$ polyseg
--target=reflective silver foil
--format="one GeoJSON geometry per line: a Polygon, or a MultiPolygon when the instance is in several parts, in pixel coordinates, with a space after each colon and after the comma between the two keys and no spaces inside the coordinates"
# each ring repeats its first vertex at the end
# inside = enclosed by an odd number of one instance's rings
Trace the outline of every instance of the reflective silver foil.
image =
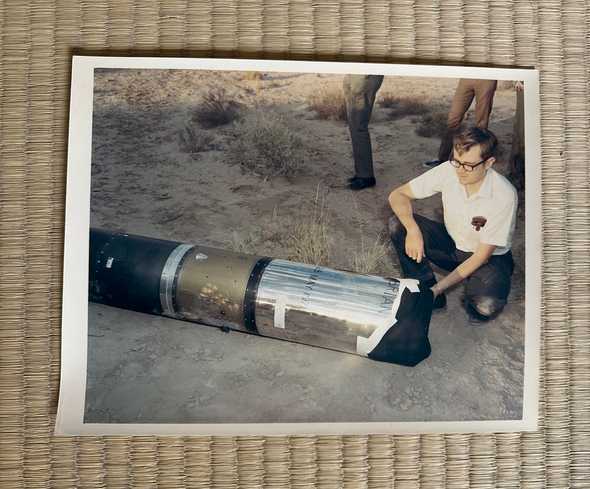
{"type": "Polygon", "coordinates": [[[367,354],[394,322],[403,286],[399,280],[352,273],[275,259],[264,270],[258,288],[255,310],[256,324],[259,332],[263,335],[346,352],[367,354]]]}

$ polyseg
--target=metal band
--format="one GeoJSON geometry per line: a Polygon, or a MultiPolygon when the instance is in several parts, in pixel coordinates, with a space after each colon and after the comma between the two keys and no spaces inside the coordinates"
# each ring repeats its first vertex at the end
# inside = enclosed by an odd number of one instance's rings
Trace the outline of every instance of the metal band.
{"type": "Polygon", "coordinates": [[[255,312],[258,288],[263,272],[272,260],[270,257],[264,257],[257,261],[257,262],[253,268],[249,278],[244,299],[243,314],[244,312],[244,326],[251,332],[258,333],[258,329],[256,325],[255,312]]]}
{"type": "Polygon", "coordinates": [[[176,317],[176,313],[174,305],[174,300],[173,293],[175,280],[177,277],[177,270],[183,258],[195,246],[188,244],[179,244],[170,254],[166,262],[161,275],[160,284],[160,301],[163,314],[172,317],[176,317]]]}

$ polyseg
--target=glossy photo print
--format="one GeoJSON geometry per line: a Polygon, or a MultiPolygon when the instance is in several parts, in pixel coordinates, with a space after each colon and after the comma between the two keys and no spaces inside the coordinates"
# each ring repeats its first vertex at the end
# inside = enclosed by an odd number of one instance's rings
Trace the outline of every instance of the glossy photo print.
{"type": "Polygon", "coordinates": [[[203,59],[74,57],[69,138],[61,392],[56,432],[70,434],[339,434],[519,431],[535,429],[537,420],[540,311],[540,207],[538,73],[534,70],[347,63],[203,59]]]}

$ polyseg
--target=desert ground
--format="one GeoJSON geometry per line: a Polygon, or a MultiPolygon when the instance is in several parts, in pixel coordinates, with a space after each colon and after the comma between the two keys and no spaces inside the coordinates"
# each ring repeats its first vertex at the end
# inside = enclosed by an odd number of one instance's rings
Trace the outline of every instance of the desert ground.
{"type": "MultiPolygon", "coordinates": [[[[386,198],[392,189],[426,170],[421,163],[437,156],[440,135],[457,79],[386,77],[378,94],[370,125],[377,186],[357,193],[346,188],[346,179],[353,174],[352,150],[346,122],[340,118],[342,76],[325,74],[128,70],[95,70],[92,153],[91,225],[99,228],[216,247],[385,276],[400,277],[399,265],[388,239],[388,221],[392,213],[386,198]]],[[[121,423],[428,421],[520,419],[522,412],[524,345],[524,199],[521,195],[513,252],[516,266],[508,306],[495,320],[485,323],[471,322],[461,305],[462,287],[449,291],[447,309],[435,312],[430,325],[431,356],[414,368],[385,364],[351,355],[138,313],[90,303],[85,422],[121,423]]],[[[509,84],[498,84],[490,126],[501,141],[496,170],[507,175],[516,95],[509,84]]],[[[431,218],[442,219],[440,196],[417,202],[413,209],[431,218]]]]}

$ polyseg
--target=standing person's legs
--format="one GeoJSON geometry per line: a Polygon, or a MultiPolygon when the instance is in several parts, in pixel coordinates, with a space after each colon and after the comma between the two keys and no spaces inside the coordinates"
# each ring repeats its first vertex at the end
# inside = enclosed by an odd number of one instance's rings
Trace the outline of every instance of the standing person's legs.
{"type": "Polygon", "coordinates": [[[377,92],[383,81],[383,75],[346,75],[344,82],[344,90],[348,123],[352,142],[355,171],[355,176],[361,178],[374,178],[371,141],[368,127],[377,92]]]}
{"type": "Polygon", "coordinates": [[[515,186],[519,190],[524,188],[525,173],[525,156],[524,133],[524,91],[520,90],[516,92],[516,111],[514,119],[511,151],[510,160],[510,177],[512,182],[515,186]]]}
{"type": "Polygon", "coordinates": [[[389,229],[392,241],[398,256],[404,277],[416,279],[434,285],[435,277],[429,262],[430,261],[442,268],[449,271],[453,270],[459,263],[455,254],[455,243],[449,235],[443,223],[437,222],[414,213],[414,218],[423,236],[425,257],[419,264],[405,253],[406,229],[394,215],[390,220],[389,229]]]}
{"type": "Polygon", "coordinates": [[[492,110],[493,100],[497,85],[497,80],[476,80],[474,84],[475,96],[476,101],[475,106],[475,125],[480,128],[487,129],[489,122],[490,115],[492,110]]]}
{"type": "Polygon", "coordinates": [[[458,84],[451,105],[447,120],[447,131],[442,140],[439,148],[438,161],[443,162],[449,160],[452,150],[453,138],[459,128],[468,109],[472,102],[475,95],[474,86],[474,80],[461,79],[458,84]]]}
{"type": "MultiPolygon", "coordinates": [[[[486,320],[491,319],[498,315],[506,304],[511,286],[511,278],[514,268],[514,264],[511,252],[510,251],[503,255],[492,255],[488,262],[476,270],[467,280],[465,287],[465,305],[467,310],[471,316],[481,320],[486,320]]],[[[460,253],[469,257],[470,253],[460,253]]],[[[460,256],[461,262],[465,258],[460,256]]]]}

